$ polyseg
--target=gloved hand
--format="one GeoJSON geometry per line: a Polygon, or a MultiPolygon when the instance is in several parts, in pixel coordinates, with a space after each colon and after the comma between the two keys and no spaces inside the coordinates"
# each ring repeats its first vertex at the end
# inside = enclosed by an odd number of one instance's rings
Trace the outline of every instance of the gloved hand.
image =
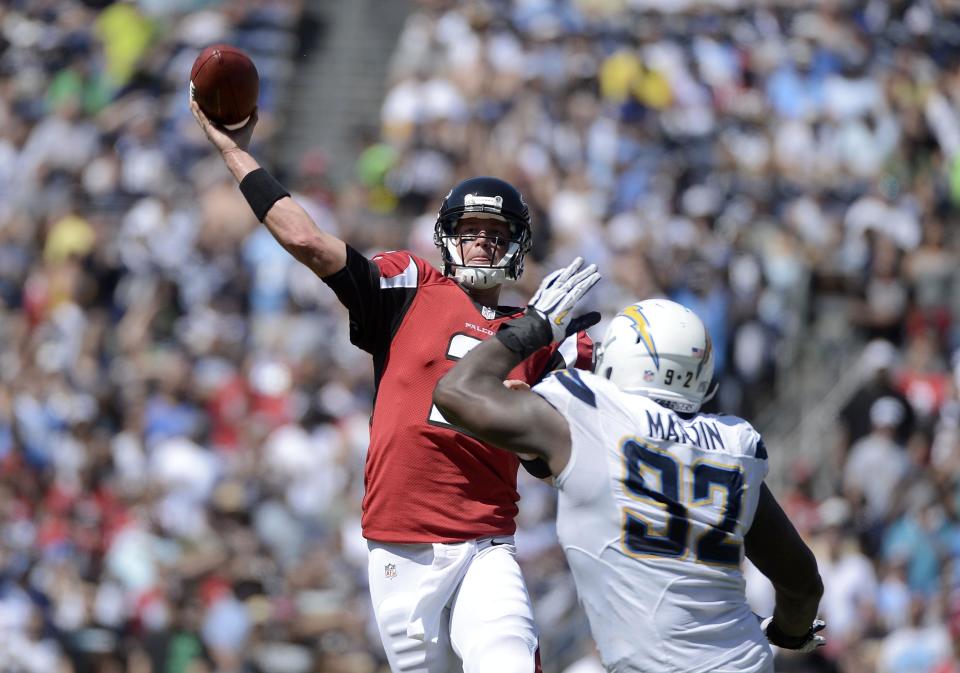
{"type": "Polygon", "coordinates": [[[761,620],[761,628],[770,643],[778,647],[804,653],[809,653],[826,644],[826,638],[816,634],[825,628],[825,622],[819,619],[815,619],[810,629],[804,636],[790,636],[783,634],[773,622],[773,616],[761,620]]]}
{"type": "Polygon", "coordinates": [[[496,336],[507,348],[525,358],[541,348],[564,340],[567,336],[596,324],[600,319],[600,313],[592,312],[574,319],[570,314],[581,297],[601,279],[593,263],[581,270],[583,259],[578,257],[569,266],[551,273],[545,278],[529,303],[525,315],[502,325],[496,336]]]}
{"type": "Polygon", "coordinates": [[[537,291],[528,304],[528,312],[534,311],[548,322],[555,342],[562,342],[567,336],[598,323],[601,315],[595,311],[573,320],[570,312],[580,300],[601,278],[594,263],[581,270],[584,259],[578,256],[569,266],[555,271],[545,277],[537,291]]]}

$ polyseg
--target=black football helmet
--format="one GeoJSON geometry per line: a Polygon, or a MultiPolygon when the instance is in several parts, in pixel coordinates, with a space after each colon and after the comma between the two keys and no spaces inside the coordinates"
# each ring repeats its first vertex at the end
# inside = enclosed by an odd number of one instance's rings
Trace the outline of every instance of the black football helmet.
{"type": "Polygon", "coordinates": [[[484,289],[519,279],[523,271],[524,256],[530,249],[532,241],[529,210],[520,192],[508,182],[494,177],[481,176],[467,179],[454,186],[442,201],[435,226],[434,243],[441,251],[444,275],[452,276],[462,285],[471,289],[484,289]],[[465,215],[476,217],[487,217],[507,222],[510,226],[510,239],[506,252],[501,259],[487,266],[465,266],[462,259],[459,238],[455,232],[456,223],[465,215]]]}

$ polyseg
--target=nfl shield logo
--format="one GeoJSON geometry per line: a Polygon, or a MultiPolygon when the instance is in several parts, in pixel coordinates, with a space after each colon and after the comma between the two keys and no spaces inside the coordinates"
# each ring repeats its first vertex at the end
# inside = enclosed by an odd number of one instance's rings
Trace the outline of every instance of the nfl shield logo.
{"type": "Polygon", "coordinates": [[[396,565],[392,563],[385,564],[385,578],[392,579],[397,577],[397,570],[396,565]]]}
{"type": "Polygon", "coordinates": [[[643,375],[644,381],[649,382],[650,382],[654,381],[655,377],[655,373],[651,370],[645,370],[643,375]]]}

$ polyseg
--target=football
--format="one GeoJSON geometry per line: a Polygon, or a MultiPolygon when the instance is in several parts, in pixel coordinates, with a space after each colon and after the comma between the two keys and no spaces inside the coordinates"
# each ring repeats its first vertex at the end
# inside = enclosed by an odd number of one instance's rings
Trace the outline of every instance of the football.
{"type": "Polygon", "coordinates": [[[230,130],[241,128],[246,123],[256,106],[259,92],[259,77],[254,63],[241,49],[225,44],[215,44],[204,49],[195,60],[191,71],[190,82],[191,95],[197,102],[201,110],[212,120],[230,130]]]}

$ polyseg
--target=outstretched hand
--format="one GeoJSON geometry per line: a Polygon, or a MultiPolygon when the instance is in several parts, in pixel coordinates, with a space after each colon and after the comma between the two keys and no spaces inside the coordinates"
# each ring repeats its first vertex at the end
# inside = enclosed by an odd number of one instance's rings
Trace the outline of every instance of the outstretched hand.
{"type": "Polygon", "coordinates": [[[237,130],[231,131],[212,121],[200,108],[196,100],[191,96],[189,104],[192,114],[211,143],[223,154],[236,150],[247,150],[250,144],[253,132],[258,120],[258,113],[256,107],[246,124],[237,130]]]}
{"type": "Polygon", "coordinates": [[[600,314],[596,312],[588,313],[575,319],[571,315],[573,309],[580,300],[601,278],[594,263],[582,269],[584,259],[578,256],[571,264],[548,275],[543,281],[528,305],[528,311],[533,310],[548,322],[555,342],[563,341],[567,336],[596,324],[600,319],[600,314]]]}
{"type": "Polygon", "coordinates": [[[523,317],[502,324],[495,336],[508,349],[524,359],[539,349],[554,343],[562,342],[567,336],[596,324],[600,319],[600,313],[592,312],[574,319],[570,314],[582,296],[600,280],[596,265],[592,264],[581,270],[583,259],[578,257],[569,266],[552,273],[545,278],[529,303],[523,317]]]}

